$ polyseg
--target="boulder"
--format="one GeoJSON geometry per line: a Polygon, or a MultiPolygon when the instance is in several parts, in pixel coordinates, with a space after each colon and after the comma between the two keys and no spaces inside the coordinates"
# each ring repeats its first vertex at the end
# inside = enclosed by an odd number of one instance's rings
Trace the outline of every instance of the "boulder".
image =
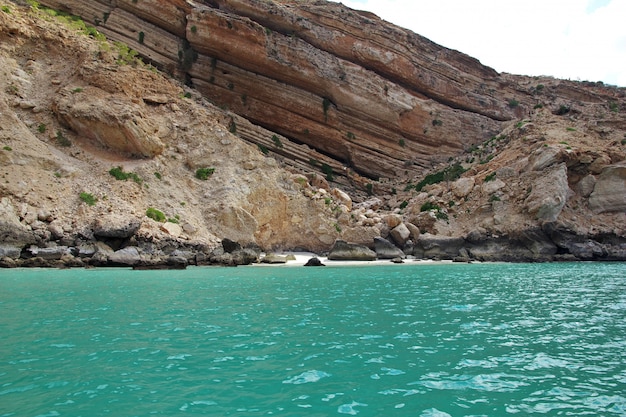
{"type": "Polygon", "coordinates": [[[589,197],[589,206],[595,213],[614,212],[626,212],[626,160],[619,163],[605,167],[599,176],[592,192],[589,197]]]}
{"type": "Polygon", "coordinates": [[[0,248],[0,257],[5,256],[14,258],[15,252],[19,253],[24,246],[36,243],[37,239],[33,232],[21,223],[9,198],[5,198],[0,199],[0,248]]]}
{"type": "Polygon", "coordinates": [[[576,186],[576,190],[581,196],[585,197],[589,197],[594,190],[596,183],[596,178],[592,175],[587,175],[580,180],[576,186]]]}
{"type": "Polygon", "coordinates": [[[561,212],[566,202],[570,190],[568,184],[566,163],[561,163],[550,169],[546,169],[540,176],[537,176],[532,188],[531,192],[525,200],[525,206],[528,212],[536,217],[536,219],[542,222],[554,222],[561,212]]]}
{"type": "Polygon", "coordinates": [[[125,239],[134,235],[139,229],[141,225],[141,220],[121,214],[110,214],[98,218],[94,223],[93,232],[96,237],[120,239],[125,239]]]}
{"type": "Polygon", "coordinates": [[[131,266],[141,264],[142,260],[141,256],[137,247],[130,246],[125,248],[118,250],[109,255],[108,258],[110,264],[115,265],[131,266]]]}
{"type": "Polygon", "coordinates": [[[475,181],[473,177],[469,177],[465,178],[461,178],[455,181],[451,185],[451,190],[454,195],[458,198],[463,198],[469,195],[475,185],[475,181]]]}
{"type": "Polygon", "coordinates": [[[353,204],[352,200],[348,194],[337,188],[333,188],[331,191],[331,195],[343,205],[346,206],[346,207],[348,211],[352,210],[352,206],[353,204]]]}
{"type": "Polygon", "coordinates": [[[409,239],[411,235],[411,233],[407,226],[401,223],[390,231],[390,235],[393,240],[398,246],[403,247],[409,239]]]}
{"type": "Polygon", "coordinates": [[[461,237],[453,237],[432,235],[432,234],[421,234],[416,243],[423,251],[423,257],[427,258],[442,259],[452,259],[459,256],[460,250],[465,246],[465,240],[461,237]]]}
{"type": "Polygon", "coordinates": [[[179,235],[181,235],[183,231],[182,227],[178,224],[174,223],[167,221],[169,222],[162,223],[159,227],[162,231],[176,238],[181,236],[179,235]]]}
{"type": "Polygon", "coordinates": [[[376,254],[378,259],[384,259],[405,258],[404,252],[400,249],[387,240],[381,237],[374,237],[374,246],[376,254]]]}
{"type": "Polygon", "coordinates": [[[325,266],[321,261],[320,259],[316,257],[312,257],[303,265],[306,266],[325,266]]]}
{"type": "Polygon", "coordinates": [[[270,254],[266,254],[261,260],[261,263],[274,264],[286,264],[289,258],[285,255],[279,255],[271,253],[268,253],[270,254]]]}
{"type": "Polygon", "coordinates": [[[366,246],[347,242],[342,240],[336,240],[328,255],[328,260],[351,261],[371,261],[376,259],[376,253],[366,246]]]}

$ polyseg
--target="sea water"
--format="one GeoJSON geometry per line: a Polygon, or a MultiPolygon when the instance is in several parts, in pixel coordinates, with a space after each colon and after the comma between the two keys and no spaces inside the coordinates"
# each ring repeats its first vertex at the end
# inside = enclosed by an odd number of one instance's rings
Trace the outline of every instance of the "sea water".
{"type": "Polygon", "coordinates": [[[0,270],[0,416],[183,416],[192,414],[218,416],[506,416],[626,416],[626,264],[573,263],[569,264],[497,264],[391,265],[385,266],[192,268],[181,271],[135,271],[122,269],[26,270],[0,270]]]}

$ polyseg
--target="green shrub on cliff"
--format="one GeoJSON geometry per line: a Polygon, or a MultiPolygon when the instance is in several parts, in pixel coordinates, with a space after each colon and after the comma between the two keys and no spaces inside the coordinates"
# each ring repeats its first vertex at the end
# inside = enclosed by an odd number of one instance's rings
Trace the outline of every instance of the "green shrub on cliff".
{"type": "Polygon", "coordinates": [[[409,191],[414,188],[418,192],[422,190],[425,186],[438,183],[444,181],[453,181],[459,178],[466,170],[459,163],[452,165],[440,171],[432,174],[429,174],[423,179],[415,185],[411,184],[407,185],[404,191],[409,191]]]}
{"type": "Polygon", "coordinates": [[[136,173],[130,172],[124,172],[123,168],[120,166],[113,168],[109,170],[109,174],[116,178],[118,180],[126,180],[131,179],[135,182],[139,184],[143,183],[142,182],[142,180],[136,173]]]}
{"type": "Polygon", "coordinates": [[[215,172],[215,168],[198,168],[195,173],[195,177],[201,180],[206,180],[215,172]]]}
{"type": "Polygon", "coordinates": [[[95,198],[91,193],[84,192],[79,193],[79,198],[85,203],[90,206],[92,206],[96,204],[97,200],[96,196],[95,198]]]}
{"type": "Polygon", "coordinates": [[[146,216],[158,222],[162,223],[166,221],[166,217],[163,212],[159,210],[152,207],[149,207],[146,212],[146,216]]]}

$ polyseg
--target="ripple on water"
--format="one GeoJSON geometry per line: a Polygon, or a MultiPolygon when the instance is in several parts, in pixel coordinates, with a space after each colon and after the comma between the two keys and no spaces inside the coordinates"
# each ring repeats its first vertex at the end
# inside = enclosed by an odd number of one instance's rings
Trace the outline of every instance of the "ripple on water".
{"type": "Polygon", "coordinates": [[[366,407],[369,405],[365,404],[354,401],[352,403],[348,404],[344,404],[339,406],[337,411],[341,414],[354,415],[358,414],[360,412],[355,408],[358,407],[366,407]]]}
{"type": "Polygon", "coordinates": [[[323,378],[326,378],[332,375],[323,371],[315,370],[310,370],[288,379],[284,380],[282,384],[292,384],[296,385],[310,383],[314,383],[319,381],[323,378]]]}

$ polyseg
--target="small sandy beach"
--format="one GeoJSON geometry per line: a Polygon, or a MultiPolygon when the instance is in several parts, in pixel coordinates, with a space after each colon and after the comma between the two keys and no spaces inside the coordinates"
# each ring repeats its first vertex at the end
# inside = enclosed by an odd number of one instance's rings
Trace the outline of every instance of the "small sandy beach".
{"type": "MultiPolygon", "coordinates": [[[[409,265],[422,264],[427,265],[447,263],[453,263],[449,260],[439,261],[416,259],[404,259],[404,262],[398,264],[394,263],[389,259],[381,259],[370,261],[350,261],[330,260],[325,256],[321,256],[314,253],[306,252],[277,252],[272,254],[281,257],[286,256],[295,257],[295,260],[289,260],[285,263],[264,263],[262,262],[253,264],[256,266],[304,266],[309,259],[316,257],[326,266],[335,266],[384,265],[409,265]]],[[[267,254],[261,254],[261,259],[267,254]]]]}

